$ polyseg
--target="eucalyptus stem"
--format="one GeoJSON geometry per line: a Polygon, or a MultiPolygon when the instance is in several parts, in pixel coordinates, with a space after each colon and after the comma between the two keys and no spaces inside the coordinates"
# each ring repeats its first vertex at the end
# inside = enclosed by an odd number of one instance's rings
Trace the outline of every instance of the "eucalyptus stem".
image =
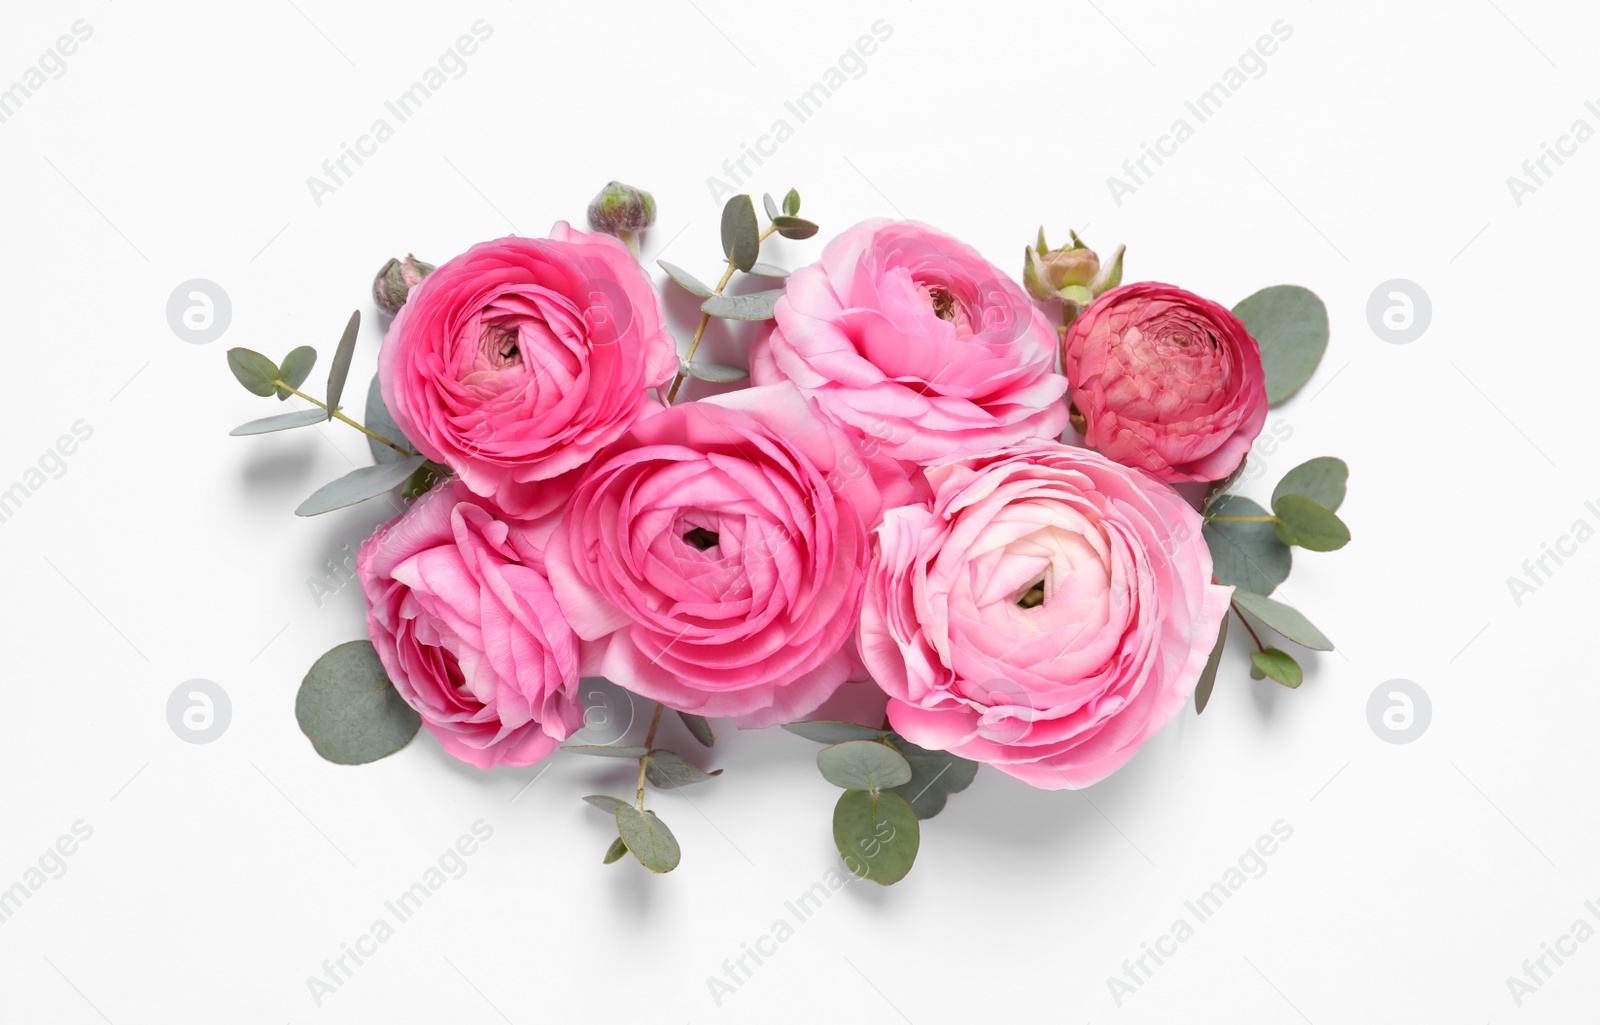
{"type": "Polygon", "coordinates": [[[1203,517],[1208,521],[1231,522],[1274,522],[1279,518],[1273,515],[1259,516],[1238,516],[1212,515],[1203,517]]]}
{"type": "MultiPolygon", "coordinates": [[[[684,364],[692,361],[701,340],[711,318],[710,313],[703,313],[683,359],[684,364]]],[[[737,268],[730,256],[725,271],[712,292],[714,296],[720,296],[737,268]]],[[[674,400],[685,379],[685,371],[680,367],[666,395],[666,402],[670,405],[674,400]]],[[[768,228],[758,236],[758,244],[764,241],[778,229],[770,223],[768,228]]]]}
{"type": "MultiPolygon", "coordinates": [[[[418,454],[371,430],[337,410],[330,410],[331,416],[353,427],[377,441],[390,447],[403,455],[410,457],[418,454]]],[[[324,410],[330,409],[326,404],[304,393],[280,380],[275,380],[274,384],[324,410]]]]}
{"type": "MultiPolygon", "coordinates": [[[[648,754],[639,758],[640,765],[637,786],[636,803],[639,812],[644,813],[644,799],[646,775],[646,769],[648,754]]],[[[654,739],[662,717],[664,705],[658,703],[655,710],[643,745],[647,751],[652,748],[654,739]]]]}
{"type": "Polygon", "coordinates": [[[1260,651],[1266,651],[1266,647],[1261,641],[1259,637],[1250,624],[1237,604],[1230,602],[1230,607],[1241,623],[1245,628],[1260,651]]]}

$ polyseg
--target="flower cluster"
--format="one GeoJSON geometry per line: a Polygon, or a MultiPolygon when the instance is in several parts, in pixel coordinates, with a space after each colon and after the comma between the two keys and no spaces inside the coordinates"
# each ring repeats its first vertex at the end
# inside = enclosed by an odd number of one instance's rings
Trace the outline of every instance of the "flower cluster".
{"type": "MultiPolygon", "coordinates": [[[[749,196],[732,199],[722,219],[726,269],[715,288],[669,263],[661,266],[705,311],[682,359],[659,293],[634,253],[656,210],[650,194],[613,182],[590,206],[591,233],[560,223],[544,238],[502,237],[433,267],[409,256],[380,271],[373,294],[391,320],[364,426],[338,411],[358,316],[340,344],[325,403],[300,392],[316,352],[298,348],[280,365],[245,349],[229,353],[236,377],[260,395],[300,396],[316,407],[247,424],[235,433],[264,433],[338,416],[370,434],[379,463],[322,489],[299,510],[309,515],[403,486],[410,505],[363,544],[357,563],[374,654],[401,703],[454,756],[477,767],[527,765],[551,755],[583,725],[579,679],[598,675],[658,705],[643,747],[590,751],[640,759],[638,799],[589,797],[618,819],[610,862],[627,851],[658,872],[677,864],[677,841],[644,802],[644,780],[678,787],[710,776],[679,755],[653,747],[662,707],[676,711],[704,744],[713,738],[705,717],[731,718],[741,729],[780,725],[829,744],[818,764],[846,792],[835,812],[835,838],[853,871],[889,883],[908,870],[925,819],[983,763],[1042,789],[1081,788],[1115,771],[1191,700],[1209,695],[1231,606],[1309,647],[1327,647],[1316,628],[1267,595],[1286,572],[1289,545],[1329,551],[1349,537],[1334,511],[1344,494],[1343,463],[1317,459],[1284,478],[1271,513],[1225,491],[1265,423],[1272,367],[1242,316],[1171,284],[1122,283],[1123,251],[1104,262],[1079,240],[1052,252],[1041,235],[1016,280],[961,242],[923,223],[873,219],[829,240],[815,263],[788,273],[756,259],[770,234],[803,239],[817,232],[791,190],[761,229],[749,196]],[[675,402],[685,381],[742,382],[745,372],[693,359],[711,319],[754,322],[747,385],[675,402]],[[735,271],[785,279],[782,288],[726,294],[735,271]]],[[[1258,638],[1253,671],[1297,687],[1299,664],[1258,638]]],[[[302,688],[302,727],[316,739],[330,687],[314,669],[302,688]]],[[[382,757],[398,745],[347,739],[362,711],[336,708],[349,762],[382,757]]],[[[1283,301],[1270,289],[1246,301],[1268,309],[1262,323],[1285,323],[1283,301]]]]}

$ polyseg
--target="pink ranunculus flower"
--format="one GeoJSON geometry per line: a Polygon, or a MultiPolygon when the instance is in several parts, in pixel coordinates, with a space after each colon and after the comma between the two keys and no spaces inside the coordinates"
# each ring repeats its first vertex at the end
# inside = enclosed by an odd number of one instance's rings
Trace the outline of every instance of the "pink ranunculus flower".
{"type": "Polygon", "coordinates": [[[412,291],[390,328],[379,355],[382,395],[397,425],[423,454],[452,468],[473,493],[490,498],[511,516],[531,518],[551,512],[570,493],[571,475],[657,403],[646,390],[663,385],[677,369],[675,352],[653,285],[623,243],[609,236],[576,231],[563,222],[555,225],[548,240],[509,237],[483,243],[438,267],[412,291]]]}
{"type": "Polygon", "coordinates": [[[368,632],[395,688],[450,754],[475,766],[524,765],[540,760],[583,724],[578,692],[579,648],[542,571],[542,554],[527,533],[454,478],[417,500],[406,512],[380,529],[362,545],[356,565],[368,603],[368,632]]]}
{"type": "Polygon", "coordinates": [[[916,222],[871,220],[850,228],[827,245],[819,262],[793,272],[775,310],[775,327],[753,345],[751,375],[757,385],[789,380],[817,402],[824,415],[901,460],[920,464],[990,450],[1024,439],[1058,437],[1066,426],[1066,380],[1055,371],[1056,332],[1017,284],[960,241],[916,222]]]}
{"type": "Polygon", "coordinates": [[[1147,282],[1122,286],[1098,298],[1074,324],[1062,341],[1062,366],[1071,384],[1072,403],[1085,420],[1086,443],[1115,461],[1147,471],[1166,482],[1222,480],[1239,467],[1264,424],[1267,411],[1265,378],[1258,344],[1234,315],[1218,304],[1171,285],[1147,282]]]}
{"type": "Polygon", "coordinates": [[[877,532],[879,546],[869,573],[860,637],[863,660],[890,697],[887,713],[893,728],[914,743],[990,764],[1037,787],[1053,789],[1085,787],[1115,771],[1184,705],[1198,681],[1229,605],[1232,589],[1211,583],[1212,561],[1201,534],[1201,518],[1172,488],[1093,452],[1052,442],[1035,442],[935,466],[928,471],[932,502],[890,510],[877,532]]]}
{"type": "Polygon", "coordinates": [[[750,388],[673,407],[640,421],[586,471],[546,551],[548,573],[565,616],[586,643],[583,670],[677,709],[709,716],[730,716],[757,727],[792,721],[814,710],[860,670],[850,646],[858,620],[871,531],[886,504],[910,499],[910,487],[895,461],[866,452],[848,433],[822,419],[792,385],[750,388]]]}

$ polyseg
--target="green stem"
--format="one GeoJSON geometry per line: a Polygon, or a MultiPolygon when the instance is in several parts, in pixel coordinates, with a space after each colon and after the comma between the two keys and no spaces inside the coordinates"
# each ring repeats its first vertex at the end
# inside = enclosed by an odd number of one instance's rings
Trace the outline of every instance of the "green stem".
{"type": "MultiPolygon", "coordinates": [[[[371,430],[346,416],[341,411],[331,410],[331,416],[353,427],[377,441],[390,447],[408,457],[416,455],[413,451],[371,430]]],[[[324,410],[330,409],[326,404],[304,393],[280,380],[275,380],[274,384],[324,410]]]]}
{"type": "Polygon", "coordinates": [[[1203,517],[1208,521],[1243,522],[1276,522],[1278,518],[1272,515],[1264,516],[1233,516],[1216,515],[1203,517]]]}
{"type": "MultiPolygon", "coordinates": [[[[639,759],[640,765],[638,777],[636,800],[637,807],[640,812],[644,813],[644,800],[646,773],[647,754],[639,759]]],[[[664,705],[658,703],[655,710],[643,745],[648,751],[652,746],[662,715],[664,705]]]]}
{"type": "MultiPolygon", "coordinates": [[[[692,360],[711,318],[711,314],[703,313],[683,359],[686,364],[692,360]]],[[[724,272],[713,292],[713,296],[720,296],[723,290],[731,279],[736,267],[731,257],[724,272]]],[[[680,367],[666,395],[667,404],[672,404],[685,379],[685,372],[680,367]]],[[[770,225],[758,238],[758,245],[766,240],[776,229],[776,225],[770,225]]]]}

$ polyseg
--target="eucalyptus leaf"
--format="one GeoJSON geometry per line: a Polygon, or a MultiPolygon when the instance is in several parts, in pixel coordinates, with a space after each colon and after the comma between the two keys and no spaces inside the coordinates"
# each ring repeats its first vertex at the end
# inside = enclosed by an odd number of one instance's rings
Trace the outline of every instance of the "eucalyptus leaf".
{"type": "Polygon", "coordinates": [[[617,808],[627,806],[629,802],[609,795],[587,795],[582,800],[608,813],[614,814],[617,808]]]}
{"type": "Polygon", "coordinates": [[[709,722],[705,717],[679,710],[677,714],[688,730],[699,743],[709,749],[715,745],[715,737],[709,722]]]}
{"type": "Polygon", "coordinates": [[[1326,651],[1333,650],[1333,643],[1297,610],[1287,605],[1257,593],[1236,589],[1233,596],[1233,602],[1256,617],[1269,627],[1290,640],[1312,649],[1326,651]]]}
{"type": "MultiPolygon", "coordinates": [[[[1292,563],[1291,551],[1277,536],[1275,523],[1270,521],[1244,522],[1207,518],[1202,532],[1213,559],[1213,574],[1219,583],[1236,586],[1261,594],[1270,594],[1289,574],[1292,563]]],[[[1271,515],[1255,501],[1235,495],[1224,495],[1216,500],[1207,511],[1207,516],[1265,517],[1271,515]]]]}
{"type": "Polygon", "coordinates": [[[856,875],[885,886],[897,882],[910,872],[920,846],[920,825],[909,803],[895,791],[872,791],[853,789],[844,792],[835,806],[833,826],[835,844],[847,868],[856,875]]]}
{"type": "Polygon", "coordinates": [[[637,759],[650,753],[648,748],[636,746],[602,745],[566,745],[561,749],[576,754],[604,757],[610,757],[626,759],[637,759]]]}
{"type": "Polygon", "coordinates": [[[965,790],[974,781],[979,763],[942,751],[924,749],[897,735],[891,735],[889,741],[907,761],[913,771],[911,781],[891,789],[906,799],[918,819],[923,820],[936,816],[945,806],[948,795],[965,790]]]}
{"type": "Polygon", "coordinates": [[[786,194],[783,200],[783,213],[792,216],[797,215],[800,209],[801,202],[799,193],[795,189],[791,188],[786,194]]]}
{"type": "Polygon", "coordinates": [[[1326,350],[1329,338],[1329,325],[1326,307],[1314,293],[1300,286],[1279,285],[1260,290],[1242,301],[1232,310],[1260,346],[1269,405],[1276,405],[1291,396],[1313,375],[1326,350]]]}
{"type": "Polygon", "coordinates": [[[620,837],[632,854],[647,868],[656,873],[667,873],[677,867],[681,859],[681,852],[677,841],[671,832],[652,811],[642,813],[631,805],[625,805],[616,809],[615,816],[620,837]]]}
{"type": "Polygon", "coordinates": [[[740,295],[725,295],[709,297],[701,305],[702,312],[724,319],[756,321],[773,318],[776,301],[785,293],[781,288],[740,295]]]}
{"type": "Polygon", "coordinates": [[[265,397],[273,395],[277,388],[278,368],[271,360],[259,353],[243,347],[237,347],[227,350],[227,360],[231,371],[243,386],[254,394],[265,397]]]}
{"type": "Polygon", "coordinates": [[[385,494],[392,489],[405,483],[412,474],[427,461],[425,456],[417,455],[398,462],[359,468],[320,488],[304,501],[295,511],[298,516],[313,516],[353,505],[385,494]]]}
{"type": "Polygon", "coordinates": [[[614,863],[619,860],[628,852],[628,848],[620,836],[612,841],[604,857],[603,863],[608,865],[614,863]]]}
{"type": "Polygon", "coordinates": [[[1350,540],[1349,530],[1337,515],[1311,499],[1297,494],[1287,494],[1274,500],[1274,513],[1278,518],[1276,529],[1277,536],[1285,543],[1315,551],[1333,551],[1344,547],[1350,540]]]}
{"type": "Polygon", "coordinates": [[[646,779],[654,785],[663,789],[676,789],[708,780],[722,773],[722,769],[704,771],[674,752],[667,750],[657,749],[649,752],[645,760],[646,779]]]}
{"type": "Polygon", "coordinates": [[[391,684],[372,643],[366,639],[344,643],[328,651],[315,662],[303,680],[295,702],[296,721],[322,758],[338,764],[362,764],[384,758],[405,746],[419,730],[422,721],[418,713],[407,705],[391,684]]]}
{"type": "Polygon", "coordinates": [[[831,745],[853,740],[866,740],[883,738],[888,735],[888,731],[866,727],[854,723],[831,721],[811,721],[785,724],[782,729],[814,742],[831,745]]]}
{"type": "Polygon", "coordinates": [[[1222,619],[1217,639],[1200,676],[1194,692],[1194,700],[1197,715],[1203,712],[1210,699],[1223,652],[1225,648],[1228,632],[1230,617],[1225,613],[1222,619]]]}
{"type": "Polygon", "coordinates": [[[1303,671],[1297,662],[1287,653],[1277,648],[1269,648],[1251,653],[1251,660],[1255,668],[1261,671],[1264,675],[1289,688],[1297,688],[1303,682],[1303,671]]]}
{"type": "Polygon", "coordinates": [[[666,272],[670,279],[689,292],[698,297],[705,298],[712,296],[715,292],[711,287],[692,274],[675,265],[663,260],[657,260],[658,265],[666,272]]]}
{"type": "MultiPolygon", "coordinates": [[[[348,373],[359,331],[361,311],[357,310],[352,313],[330,363],[325,404],[331,408],[337,408],[348,373]]],[[[327,416],[331,420],[332,416],[331,411],[327,416]]]]}
{"type": "Polygon", "coordinates": [[[436,468],[437,464],[425,463],[420,466],[406,479],[401,488],[401,495],[404,500],[411,501],[431,491],[444,476],[436,468]]]}
{"type": "Polygon", "coordinates": [[[721,225],[721,239],[724,253],[737,269],[747,272],[758,259],[760,244],[760,229],[750,196],[742,194],[730,198],[723,210],[721,225]]]}
{"type": "Polygon", "coordinates": [[[909,782],[913,775],[909,762],[899,751],[878,740],[853,740],[827,747],[817,754],[817,764],[824,778],[834,785],[842,788],[867,790],[890,789],[909,782]]]}
{"type": "Polygon", "coordinates": [[[1272,495],[1272,504],[1276,507],[1278,500],[1285,495],[1298,495],[1310,499],[1330,511],[1336,512],[1346,496],[1348,476],[1348,466],[1344,461],[1335,457],[1317,457],[1295,467],[1279,482],[1272,495]]]}
{"type": "Polygon", "coordinates": [[[710,382],[723,383],[741,380],[749,377],[749,371],[742,368],[695,362],[683,361],[681,365],[684,372],[690,376],[710,382]]]}
{"type": "MultiPolygon", "coordinates": [[[[367,394],[364,423],[369,430],[402,445],[415,448],[394,421],[383,399],[379,377],[374,374],[367,394]]],[[[407,457],[392,447],[367,436],[369,447],[376,462],[381,463],[399,462],[407,457]]]]}
{"type": "Polygon", "coordinates": [[[797,217],[787,215],[773,219],[773,224],[779,234],[786,238],[797,240],[807,239],[817,234],[820,227],[813,222],[797,217]]]}
{"type": "Polygon", "coordinates": [[[764,193],[762,198],[764,209],[770,219],[776,218],[782,214],[776,202],[769,193],[764,193]]]}
{"type": "MultiPolygon", "coordinates": [[[[281,363],[279,369],[279,380],[290,387],[297,388],[306,380],[315,363],[317,356],[316,350],[310,346],[300,346],[289,352],[281,363]]],[[[292,393],[280,386],[276,391],[280,400],[286,400],[292,393]]]]}
{"type": "Polygon", "coordinates": [[[786,269],[769,263],[757,262],[750,269],[748,273],[759,276],[781,279],[786,278],[790,275],[790,271],[786,269]]]}
{"type": "Polygon", "coordinates": [[[229,432],[231,436],[250,436],[297,428],[325,422],[327,418],[326,412],[320,408],[297,410],[251,421],[234,428],[229,432]]]}

